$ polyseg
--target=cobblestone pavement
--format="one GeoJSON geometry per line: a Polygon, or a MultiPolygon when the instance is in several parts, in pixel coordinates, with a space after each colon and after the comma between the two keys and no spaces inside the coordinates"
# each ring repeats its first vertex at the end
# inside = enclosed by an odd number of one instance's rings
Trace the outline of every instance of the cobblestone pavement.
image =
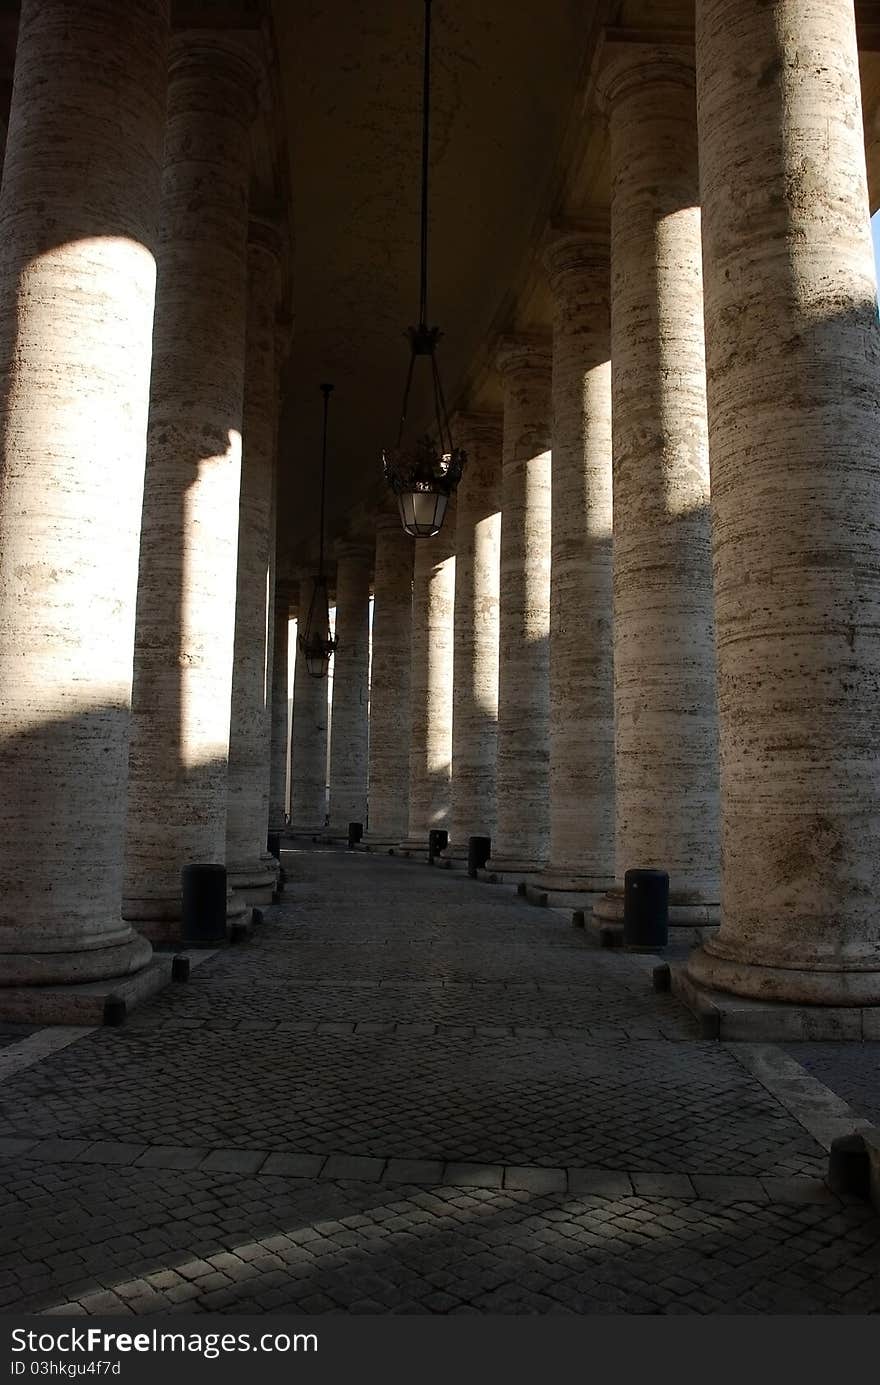
{"type": "Polygon", "coordinates": [[[796,1113],[730,1046],[701,1040],[692,1019],[671,995],[653,993],[644,960],[597,949],[560,914],[528,905],[508,891],[406,861],[346,852],[308,851],[284,856],[292,883],[247,944],[218,953],[194,970],[188,985],[169,987],[118,1029],[69,1031],[50,1045],[38,1035],[12,1035],[0,1073],[0,1310],[59,1312],[291,1311],[579,1313],[860,1312],[880,1310],[880,1223],[865,1204],[832,1196],[820,1181],[828,1155],[796,1113]]]}

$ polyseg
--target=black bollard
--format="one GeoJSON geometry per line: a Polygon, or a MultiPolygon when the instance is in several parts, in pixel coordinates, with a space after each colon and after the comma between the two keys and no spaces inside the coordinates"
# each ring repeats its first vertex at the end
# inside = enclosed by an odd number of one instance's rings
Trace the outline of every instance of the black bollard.
{"type": "Polygon", "coordinates": [[[435,858],[439,856],[446,848],[448,844],[448,832],[444,829],[430,829],[428,835],[428,863],[433,865],[435,858]]]}
{"type": "Polygon", "coordinates": [[[827,1182],[832,1191],[869,1200],[870,1196],[870,1158],[864,1141],[858,1131],[848,1135],[835,1138],[830,1146],[827,1182]]]}
{"type": "Polygon", "coordinates": [[[184,942],[205,944],[225,942],[226,936],[227,882],[225,865],[217,864],[191,864],[182,869],[182,937],[184,942]]]}
{"type": "Polygon", "coordinates": [[[359,822],[350,822],[348,825],[348,848],[350,849],[361,842],[363,835],[363,824],[359,822]]]}
{"type": "Polygon", "coordinates": [[[487,836],[470,836],[468,840],[468,859],[467,868],[469,877],[475,880],[478,869],[484,868],[491,854],[491,838],[487,836]]]}
{"type": "Polygon", "coordinates": [[[183,955],[175,955],[172,960],[172,966],[171,977],[173,982],[180,983],[187,983],[190,973],[190,959],[183,955]]]}
{"type": "Polygon", "coordinates": [[[280,864],[281,837],[280,833],[270,832],[267,837],[267,850],[280,864]]]}
{"type": "Polygon", "coordinates": [[[625,947],[652,949],[666,946],[668,937],[669,878],[667,872],[651,869],[632,869],[625,872],[624,902],[623,943],[625,947]]]}

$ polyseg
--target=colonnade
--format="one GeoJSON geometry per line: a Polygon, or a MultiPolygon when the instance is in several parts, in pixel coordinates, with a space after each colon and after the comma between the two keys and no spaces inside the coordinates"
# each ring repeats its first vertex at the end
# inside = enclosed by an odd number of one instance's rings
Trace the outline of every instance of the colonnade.
{"type": "Polygon", "coordinates": [[[827,1004],[880,1004],[880,428],[880,350],[853,0],[696,0],[694,41],[606,41],[595,82],[610,156],[610,201],[553,224],[539,250],[553,312],[552,332],[514,330],[492,344],[500,408],[463,407],[454,424],[469,465],[438,537],[411,542],[386,512],[376,518],[375,550],[359,535],[335,548],[336,654],[330,724],[325,687],[296,660],[292,735],[287,727],[288,614],[308,610],[311,574],[273,585],[279,366],[284,356],[284,220],[251,203],[251,126],[265,69],[253,33],[171,29],[168,0],[84,0],[72,27],[66,0],[23,0],[0,208],[0,343],[0,973],[5,986],[92,980],[138,971],[150,958],[150,943],[180,936],[180,870],[193,862],[226,863],[231,916],[273,893],[276,866],[266,850],[266,830],[322,831],[328,735],[331,836],[363,821],[369,846],[425,852],[430,828],[447,828],[454,860],[474,834],[491,838],[490,870],[619,919],[625,871],[650,865],[669,871],[673,923],[721,923],[688,964],[695,981],[745,995],[827,1004]]]}
{"type": "Polygon", "coordinates": [[[581,899],[601,921],[621,919],[625,871],[654,866],[670,873],[670,922],[721,926],[689,960],[696,981],[749,996],[830,1004],[880,1003],[880,937],[874,905],[880,878],[880,527],[878,325],[853,8],[846,0],[792,0],[780,25],[776,5],[749,8],[727,0],[698,0],[695,43],[609,42],[596,83],[609,134],[611,203],[551,227],[542,256],[554,309],[552,340],[530,333],[504,337],[494,355],[504,405],[499,415],[459,413],[455,433],[471,459],[440,536],[416,542],[412,603],[402,598],[410,560],[396,570],[395,632],[390,631],[385,517],[377,534],[377,656],[410,647],[408,694],[383,672],[372,684],[369,771],[369,842],[425,853],[430,827],[447,827],[452,860],[463,858],[470,834],[492,837],[491,872],[533,885],[551,900],[581,899]]]}

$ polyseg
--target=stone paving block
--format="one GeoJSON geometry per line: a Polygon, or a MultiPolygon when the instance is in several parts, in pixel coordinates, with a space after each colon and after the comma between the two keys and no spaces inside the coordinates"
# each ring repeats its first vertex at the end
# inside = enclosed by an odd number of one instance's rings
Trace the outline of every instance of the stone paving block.
{"type": "Polygon", "coordinates": [[[203,1148],[178,1146],[148,1146],[134,1161],[136,1166],[165,1169],[192,1169],[199,1166],[209,1152],[203,1148]]]}
{"type": "Polygon", "coordinates": [[[435,1184],[442,1180],[444,1165],[442,1160],[393,1159],[389,1159],[382,1181],[389,1183],[417,1183],[435,1184]]]}
{"type": "Polygon", "coordinates": [[[377,1181],[381,1178],[386,1161],[382,1158],[338,1154],[329,1156],[321,1171],[321,1179],[359,1179],[367,1181],[377,1181]]]}
{"type": "Polygon", "coordinates": [[[325,1155],[317,1155],[276,1153],[269,1156],[262,1168],[263,1174],[291,1177],[315,1178],[319,1176],[322,1167],[327,1159],[325,1155]]]}
{"type": "Polygon", "coordinates": [[[31,1157],[49,1162],[57,1161],[62,1162],[77,1160],[95,1142],[90,1140],[72,1139],[59,1137],[44,1139],[35,1144],[29,1152],[31,1157]]]}
{"type": "Polygon", "coordinates": [[[133,1163],[137,1158],[145,1152],[142,1144],[118,1141],[98,1141],[91,1145],[79,1155],[79,1162],[112,1165],[133,1163]]]}
{"type": "Polygon", "coordinates": [[[245,1175],[254,1174],[267,1159],[267,1151],[234,1149],[214,1149],[203,1161],[200,1167],[202,1172],[227,1172],[245,1175]]]}
{"type": "Polygon", "coordinates": [[[36,1146],[37,1140],[26,1137],[0,1137],[0,1157],[13,1157],[23,1154],[36,1146]]]}
{"type": "Polygon", "coordinates": [[[762,1202],[767,1201],[767,1194],[759,1178],[735,1176],[718,1176],[694,1174],[692,1180],[698,1197],[707,1200],[733,1202],[745,1201],[762,1202]]]}
{"type": "Polygon", "coordinates": [[[547,1193],[566,1192],[567,1179],[565,1170],[536,1167],[514,1167],[505,1167],[503,1185],[506,1188],[522,1190],[539,1195],[547,1193]]]}
{"type": "Polygon", "coordinates": [[[632,1196],[634,1190],[628,1174],[588,1168],[568,1167],[568,1192],[591,1196],[613,1199],[632,1196]]]}
{"type": "Polygon", "coordinates": [[[503,1166],[492,1166],[474,1163],[460,1162],[458,1163],[445,1163],[443,1174],[443,1183],[450,1186],[501,1189],[503,1181],[503,1166]]]}
{"type": "Polygon", "coordinates": [[[837,1203],[837,1198],[828,1186],[821,1180],[769,1177],[764,1176],[760,1180],[771,1202],[790,1203],[837,1203]]]}
{"type": "Polygon", "coordinates": [[[648,1197],[666,1197],[690,1199],[696,1197],[696,1191],[690,1178],[683,1174],[642,1174],[634,1172],[630,1177],[637,1195],[648,1197]]]}

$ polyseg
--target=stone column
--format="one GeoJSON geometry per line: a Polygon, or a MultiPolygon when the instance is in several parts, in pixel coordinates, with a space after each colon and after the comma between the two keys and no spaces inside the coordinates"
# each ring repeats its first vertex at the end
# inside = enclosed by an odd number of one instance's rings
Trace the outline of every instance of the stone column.
{"type": "Polygon", "coordinates": [[[436,537],[416,540],[413,581],[411,659],[411,707],[409,773],[409,813],[407,835],[401,850],[427,855],[429,829],[449,829],[451,798],[453,676],[453,622],[454,616],[456,501],[454,495],[449,501],[443,525],[436,537]]]}
{"type": "Polygon", "coordinates": [[[880,1003],[877,903],[880,879],[880,341],[866,183],[857,45],[851,0],[798,0],[754,6],[698,0],[697,45],[721,749],[723,875],[721,931],[690,962],[691,975],[712,986],[755,998],[841,1006],[880,1003]]]}
{"type": "Polygon", "coordinates": [[[511,337],[502,344],[497,360],[504,387],[500,615],[499,707],[497,777],[497,823],[489,869],[516,878],[539,872],[547,859],[549,830],[549,653],[551,434],[551,354],[548,342],[511,337]]]}
{"type": "MultiPolygon", "coordinates": [[[[290,828],[293,833],[311,836],[324,831],[328,716],[328,686],[326,678],[317,678],[309,674],[305,657],[297,646],[295,654],[290,760],[291,768],[290,803],[290,828]]],[[[303,578],[300,585],[298,633],[304,633],[314,585],[314,578],[303,578]]]]}
{"type": "Polygon", "coordinates": [[[406,835],[408,824],[410,694],[410,655],[414,542],[402,528],[398,513],[377,515],[376,532],[369,735],[369,831],[364,841],[371,846],[391,848],[406,835]]]}
{"type": "Polygon", "coordinates": [[[149,381],[169,16],[168,0],[135,0],[121,9],[113,0],[83,0],[74,17],[66,0],[22,0],[0,213],[0,271],[4,308],[0,321],[0,810],[0,986],[91,981],[137,971],[150,959],[151,947],[121,917],[121,870],[135,594],[149,381]]]}
{"type": "Polygon", "coordinates": [[[135,644],[124,913],[155,939],[179,936],[182,867],[191,863],[225,863],[226,803],[236,585],[245,340],[249,129],[257,70],[249,49],[238,38],[219,31],[181,31],[172,38],[153,363],[135,644]]]}
{"type": "Polygon", "coordinates": [[[607,214],[597,213],[593,221],[557,233],[547,247],[544,259],[554,300],[551,591],[550,620],[550,843],[548,867],[537,883],[542,890],[601,893],[614,885],[614,720],[612,638],[612,467],[609,228],[607,214]]]}
{"type": "Polygon", "coordinates": [[[248,248],[248,297],[245,382],[243,411],[244,429],[239,518],[237,587],[231,709],[226,840],[228,882],[250,903],[270,903],[277,877],[277,862],[267,851],[266,776],[266,749],[270,734],[270,670],[268,665],[270,532],[278,402],[275,354],[276,315],[284,241],[280,228],[264,220],[252,220],[248,248]]]}
{"type": "Polygon", "coordinates": [[[288,583],[280,582],[276,584],[273,618],[269,796],[268,831],[283,833],[287,826],[288,780],[290,753],[290,744],[288,692],[290,651],[289,646],[290,591],[288,583]]]}
{"type": "Polygon", "coordinates": [[[709,486],[699,207],[693,57],[687,48],[624,43],[603,76],[609,112],[612,171],[612,341],[614,536],[614,646],[616,777],[616,891],[595,905],[594,914],[605,921],[622,919],[624,874],[629,868],[654,867],[669,872],[671,923],[715,921],[719,896],[717,730],[710,549],[709,486]]]}
{"type": "Polygon", "coordinates": [[[335,634],[338,646],[334,659],[334,669],[330,758],[330,833],[338,837],[347,837],[349,821],[366,823],[367,811],[369,662],[369,613],[371,550],[359,543],[343,543],[337,547],[336,612],[335,634]]]}
{"type": "Polygon", "coordinates": [[[493,836],[495,830],[498,698],[502,421],[500,415],[458,414],[452,427],[457,443],[466,449],[468,459],[457,493],[457,515],[455,535],[455,595],[452,754],[452,796],[449,858],[466,859],[470,835],[493,836]]]}

